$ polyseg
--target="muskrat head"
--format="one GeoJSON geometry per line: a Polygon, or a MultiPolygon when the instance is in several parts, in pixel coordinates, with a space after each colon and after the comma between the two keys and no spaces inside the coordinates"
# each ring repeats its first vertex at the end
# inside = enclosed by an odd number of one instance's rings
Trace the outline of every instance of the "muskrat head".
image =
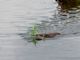
{"type": "Polygon", "coordinates": [[[56,36],[57,35],[61,35],[61,33],[55,32],[51,33],[44,34],[46,33],[39,34],[36,34],[35,39],[38,40],[42,40],[46,38],[52,38],[56,36]]]}

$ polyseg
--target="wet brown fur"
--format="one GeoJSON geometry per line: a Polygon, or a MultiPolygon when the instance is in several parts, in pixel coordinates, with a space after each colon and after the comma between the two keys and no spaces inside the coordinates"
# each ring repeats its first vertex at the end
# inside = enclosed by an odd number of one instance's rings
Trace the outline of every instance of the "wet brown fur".
{"type": "Polygon", "coordinates": [[[56,36],[56,35],[60,35],[60,33],[54,32],[56,33],[52,33],[44,34],[36,34],[35,40],[36,39],[37,40],[41,40],[47,38],[52,38],[56,36]]]}

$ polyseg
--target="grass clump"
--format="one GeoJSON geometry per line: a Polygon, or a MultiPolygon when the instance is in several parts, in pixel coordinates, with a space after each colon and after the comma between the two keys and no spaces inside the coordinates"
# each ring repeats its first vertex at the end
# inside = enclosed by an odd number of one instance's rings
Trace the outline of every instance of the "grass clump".
{"type": "Polygon", "coordinates": [[[36,45],[37,44],[37,40],[35,39],[36,35],[37,34],[38,34],[37,26],[35,25],[34,25],[31,30],[31,35],[32,43],[36,45]]]}

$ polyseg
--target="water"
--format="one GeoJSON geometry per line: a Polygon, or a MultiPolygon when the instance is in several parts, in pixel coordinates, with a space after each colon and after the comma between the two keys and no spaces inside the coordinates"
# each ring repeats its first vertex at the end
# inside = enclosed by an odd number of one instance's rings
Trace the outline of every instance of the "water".
{"type": "Polygon", "coordinates": [[[64,18],[64,16],[60,16],[60,15],[56,13],[58,12],[56,8],[57,7],[57,3],[53,0],[0,0],[0,60],[80,60],[80,40],[79,36],[80,36],[79,34],[76,34],[74,35],[70,33],[77,33],[75,32],[79,33],[79,29],[80,23],[79,24],[80,17],[79,19],[80,14],[78,12],[77,15],[73,14],[71,16],[70,14],[64,18]],[[44,42],[45,41],[41,41],[37,44],[36,48],[32,43],[28,43],[26,38],[25,37],[29,36],[27,35],[28,29],[34,25],[34,24],[38,24],[41,28],[41,25],[45,27],[44,23],[45,25],[46,23],[47,28],[46,26],[45,31],[43,28],[42,32],[57,31],[62,33],[64,34],[59,37],[60,38],[55,38],[55,39],[53,38],[49,40],[44,42]],[[65,26],[66,20],[68,24],[66,24],[65,26]],[[77,17],[75,19],[74,15],[77,17]],[[57,28],[56,25],[56,24],[58,24],[57,28]],[[64,19],[66,18],[67,20],[64,19]],[[53,30],[50,29],[52,28],[53,30]],[[73,16],[74,18],[72,18],[73,16]]]}

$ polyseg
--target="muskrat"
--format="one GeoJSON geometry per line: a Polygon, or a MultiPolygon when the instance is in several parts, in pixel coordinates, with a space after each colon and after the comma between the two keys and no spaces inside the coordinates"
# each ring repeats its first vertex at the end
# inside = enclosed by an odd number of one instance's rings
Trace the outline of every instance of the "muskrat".
{"type": "Polygon", "coordinates": [[[50,33],[44,34],[46,33],[40,34],[36,34],[36,35],[35,39],[38,40],[42,40],[46,38],[52,38],[56,36],[56,35],[60,35],[60,33],[54,32],[55,33],[50,33]]]}

